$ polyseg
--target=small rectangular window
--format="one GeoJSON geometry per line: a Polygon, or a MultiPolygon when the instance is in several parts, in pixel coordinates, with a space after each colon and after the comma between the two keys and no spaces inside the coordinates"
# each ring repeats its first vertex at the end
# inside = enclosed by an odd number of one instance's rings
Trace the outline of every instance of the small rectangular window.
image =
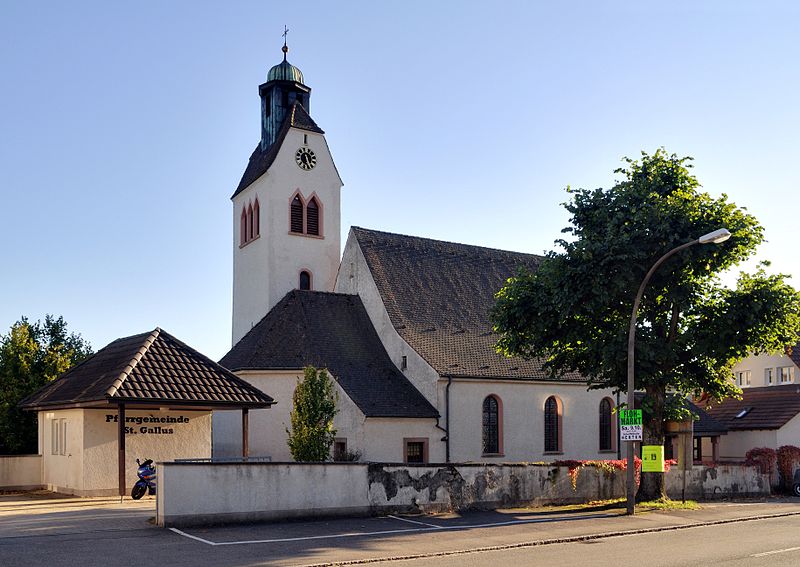
{"type": "Polygon", "coordinates": [[[334,443],[333,450],[333,461],[344,461],[347,451],[347,443],[346,438],[337,438],[334,443]]]}
{"type": "Polygon", "coordinates": [[[769,368],[765,369],[765,384],[768,385],[772,385],[773,383],[773,370],[772,368],[769,368]]]}
{"type": "Polygon", "coordinates": [[[411,438],[409,439],[404,439],[404,461],[407,463],[428,463],[428,438],[411,438]]]}
{"type": "Polygon", "coordinates": [[[55,455],[59,454],[59,442],[60,438],[59,423],[59,419],[53,419],[51,422],[51,454],[55,455]]]}
{"type": "Polygon", "coordinates": [[[778,373],[779,382],[783,384],[785,383],[789,383],[793,382],[793,376],[792,367],[782,367],[777,369],[778,373]]]}
{"type": "Polygon", "coordinates": [[[60,434],[59,455],[66,455],[67,453],[66,449],[67,443],[67,423],[65,419],[60,419],[60,434]]]}
{"type": "Polygon", "coordinates": [[[401,370],[406,370],[407,368],[407,356],[405,355],[403,355],[401,359],[401,370]]]}

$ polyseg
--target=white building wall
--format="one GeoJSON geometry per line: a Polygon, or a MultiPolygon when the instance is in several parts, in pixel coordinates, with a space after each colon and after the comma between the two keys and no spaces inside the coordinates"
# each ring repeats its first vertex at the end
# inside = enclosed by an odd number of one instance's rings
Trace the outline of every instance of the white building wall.
{"type": "Polygon", "coordinates": [[[777,444],[775,448],[785,445],[790,445],[800,447],[800,414],[798,414],[777,431],[777,444]]]}
{"type": "MultiPolygon", "coordinates": [[[[720,436],[719,447],[719,459],[724,461],[726,460],[741,461],[745,460],[745,455],[750,449],[764,447],[777,448],[777,430],[752,430],[750,431],[729,431],[727,435],[720,436]]],[[[708,453],[704,446],[704,456],[711,453],[709,448],[708,453]]]]}
{"type": "Polygon", "coordinates": [[[734,366],[733,370],[734,378],[737,377],[739,372],[750,371],[751,380],[750,384],[739,384],[742,388],[753,387],[759,387],[782,384],[779,380],[778,368],[785,367],[791,368],[792,380],[790,383],[798,383],[798,378],[797,374],[798,370],[791,358],[784,354],[778,354],[774,355],[762,354],[763,355],[751,356],[743,360],[734,366]],[[767,369],[771,369],[772,373],[772,383],[767,383],[767,369]]]}
{"type": "MultiPolygon", "coordinates": [[[[337,439],[346,440],[348,450],[360,452],[361,460],[403,462],[403,438],[430,438],[429,453],[432,459],[444,460],[443,444],[437,441],[443,436],[443,432],[435,427],[435,419],[379,418],[366,418],[353,401],[337,383],[338,411],[334,419],[337,439]]],[[[268,409],[250,411],[250,457],[270,457],[273,462],[288,462],[293,460],[287,444],[287,429],[291,428],[290,415],[293,403],[293,395],[297,382],[302,376],[302,371],[244,371],[236,374],[262,391],[268,391],[277,403],[268,409]]],[[[213,452],[215,457],[241,457],[241,411],[215,411],[213,418],[213,452]]]]}
{"type": "Polygon", "coordinates": [[[40,452],[42,456],[42,482],[49,490],[60,491],[64,489],[74,489],[75,493],[81,493],[84,489],[84,478],[83,474],[84,460],[84,410],[79,409],[38,412],[38,419],[41,426],[41,439],[40,452]],[[57,434],[62,424],[66,425],[67,434],[63,454],[59,454],[58,443],[54,443],[53,434],[57,434]],[[53,426],[54,422],[59,422],[55,429],[53,426]]]}
{"type": "Polygon", "coordinates": [[[236,344],[286,293],[299,287],[299,272],[305,269],[312,274],[312,289],[332,292],[339,263],[340,245],[340,191],[342,183],[323,135],[291,128],[287,134],[275,160],[268,171],[233,199],[233,313],[232,344],[236,344]],[[315,195],[321,206],[321,237],[297,235],[289,233],[290,201],[298,189],[306,201],[315,195]],[[260,237],[243,246],[240,245],[240,218],[243,207],[254,202],[257,197],[260,205],[260,237]],[[300,170],[295,161],[295,151],[304,144],[304,135],[308,146],[317,154],[317,165],[310,171],[300,170]]]}
{"type": "Polygon", "coordinates": [[[610,390],[597,390],[587,391],[584,384],[567,384],[552,382],[523,383],[509,380],[497,381],[454,379],[450,389],[450,417],[451,461],[458,462],[480,460],[489,462],[510,461],[546,461],[568,459],[616,459],[616,444],[611,452],[599,452],[599,405],[604,396],[615,400],[610,390]],[[502,455],[495,457],[482,457],[482,403],[489,394],[497,395],[502,404],[502,455]],[[553,394],[562,402],[562,450],[557,454],[545,454],[544,449],[544,403],[553,394]]]}
{"type": "Polygon", "coordinates": [[[397,367],[428,400],[434,407],[441,408],[441,399],[438,394],[437,384],[439,375],[398,333],[392,324],[374,280],[361,250],[351,230],[347,240],[336,282],[335,291],[342,293],[355,294],[359,295],[375,329],[390,358],[397,367]],[[403,371],[401,363],[403,355],[407,357],[407,368],[403,371]]]}
{"type": "MultiPolygon", "coordinates": [[[[118,465],[117,424],[112,420],[117,414],[116,409],[73,409],[39,413],[39,419],[44,421],[42,453],[42,469],[43,483],[51,490],[84,496],[95,495],[116,495],[118,491],[118,465]],[[67,422],[67,441],[65,455],[52,455],[52,421],[62,419],[67,422]]],[[[128,492],[136,481],[136,458],[160,461],[184,458],[207,458],[211,456],[211,412],[175,411],[137,411],[127,410],[126,418],[155,418],[184,416],[189,422],[171,424],[153,423],[128,423],[129,431],[126,437],[126,484],[128,492]],[[153,433],[146,430],[156,428],[171,429],[172,433],[153,433]]]]}

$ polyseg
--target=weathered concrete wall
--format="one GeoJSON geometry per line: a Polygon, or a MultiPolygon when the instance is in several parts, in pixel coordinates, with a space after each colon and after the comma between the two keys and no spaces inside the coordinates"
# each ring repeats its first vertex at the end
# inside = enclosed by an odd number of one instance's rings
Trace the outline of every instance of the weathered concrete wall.
{"type": "MultiPolygon", "coordinates": [[[[415,465],[368,463],[252,463],[232,464],[210,463],[160,463],[157,515],[159,526],[172,526],[342,515],[359,515],[417,511],[427,512],[584,502],[625,497],[625,471],[605,471],[592,466],[579,470],[576,488],[572,487],[568,468],[543,464],[463,464],[415,465]]],[[[752,467],[723,466],[712,469],[699,467],[687,472],[687,498],[706,498],[770,494],[767,479],[752,467]]],[[[668,494],[674,498],[681,497],[681,471],[674,469],[667,473],[668,494]]]]}
{"type": "Polygon", "coordinates": [[[0,455],[0,489],[7,490],[29,490],[43,488],[42,471],[42,455],[0,455]]]}
{"type": "Polygon", "coordinates": [[[346,515],[364,515],[369,513],[366,464],[320,463],[309,464],[293,463],[240,463],[234,464],[212,463],[159,463],[159,484],[157,496],[157,518],[159,526],[191,525],[283,519],[297,517],[346,515]]]}
{"type": "MultiPolygon", "coordinates": [[[[760,473],[756,467],[733,465],[721,465],[714,467],[695,466],[691,471],[686,471],[686,499],[709,499],[742,496],[761,496],[770,494],[770,487],[769,476],[760,473]]],[[[666,487],[669,497],[673,499],[681,499],[683,482],[682,478],[683,472],[673,468],[666,476],[666,487]]]]}

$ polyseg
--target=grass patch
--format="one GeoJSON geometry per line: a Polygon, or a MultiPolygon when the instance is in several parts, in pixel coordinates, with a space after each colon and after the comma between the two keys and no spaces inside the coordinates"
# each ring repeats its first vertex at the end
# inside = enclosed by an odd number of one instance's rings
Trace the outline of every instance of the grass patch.
{"type": "Polygon", "coordinates": [[[666,499],[660,499],[651,501],[636,503],[636,509],[644,511],[649,510],[698,510],[702,508],[696,501],[690,500],[682,501],[666,499]]]}

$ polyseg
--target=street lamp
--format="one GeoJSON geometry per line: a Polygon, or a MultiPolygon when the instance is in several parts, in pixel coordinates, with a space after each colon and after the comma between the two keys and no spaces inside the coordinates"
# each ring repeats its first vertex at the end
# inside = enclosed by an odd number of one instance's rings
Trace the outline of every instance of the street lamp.
{"type": "MultiPolygon", "coordinates": [[[[644,290],[652,275],[663,262],[673,255],[695,244],[718,244],[730,238],[731,234],[727,229],[721,228],[672,249],[659,258],[647,273],[640,285],[633,306],[628,337],[627,362],[627,406],[631,411],[634,407],[634,390],[635,386],[634,375],[634,356],[635,332],[638,310],[644,290]]],[[[627,454],[627,478],[626,482],[627,504],[627,515],[633,515],[635,503],[635,478],[634,441],[628,441],[627,454]]]]}

